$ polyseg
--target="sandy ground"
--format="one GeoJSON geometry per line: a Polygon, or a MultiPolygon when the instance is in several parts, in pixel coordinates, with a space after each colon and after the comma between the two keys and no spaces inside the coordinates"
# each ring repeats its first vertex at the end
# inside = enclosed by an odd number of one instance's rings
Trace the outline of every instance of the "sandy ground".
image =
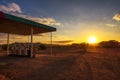
{"type": "Polygon", "coordinates": [[[120,80],[120,76],[119,78],[120,72],[120,50],[118,49],[96,49],[91,49],[85,54],[81,54],[79,50],[80,49],[71,49],[69,50],[64,50],[63,52],[56,54],[52,56],[47,54],[48,55],[42,54],[37,54],[37,57],[33,59],[29,58],[21,57],[10,57],[6,56],[0,57],[0,80],[120,80]]]}

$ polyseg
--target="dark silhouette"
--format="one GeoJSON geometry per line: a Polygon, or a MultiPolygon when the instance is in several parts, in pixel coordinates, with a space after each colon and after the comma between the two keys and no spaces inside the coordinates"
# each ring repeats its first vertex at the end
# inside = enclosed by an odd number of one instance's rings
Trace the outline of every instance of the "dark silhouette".
{"type": "Polygon", "coordinates": [[[100,46],[98,47],[109,48],[119,48],[120,46],[118,41],[114,40],[111,40],[107,41],[103,41],[98,44],[100,46]]]}
{"type": "Polygon", "coordinates": [[[46,46],[43,44],[42,44],[38,46],[38,50],[46,50],[46,46]]]}

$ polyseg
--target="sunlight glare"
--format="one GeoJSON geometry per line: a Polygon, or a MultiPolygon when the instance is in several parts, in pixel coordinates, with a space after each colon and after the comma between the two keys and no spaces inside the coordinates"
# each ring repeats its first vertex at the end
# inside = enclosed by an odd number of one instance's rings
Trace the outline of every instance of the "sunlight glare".
{"type": "Polygon", "coordinates": [[[92,44],[96,43],[97,40],[96,37],[92,36],[90,38],[89,36],[88,43],[92,44]]]}

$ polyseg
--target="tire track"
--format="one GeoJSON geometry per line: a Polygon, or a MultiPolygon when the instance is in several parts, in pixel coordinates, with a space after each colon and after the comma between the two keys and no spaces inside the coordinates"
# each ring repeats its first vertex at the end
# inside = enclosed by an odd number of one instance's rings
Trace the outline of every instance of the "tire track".
{"type": "Polygon", "coordinates": [[[89,63],[83,58],[85,57],[79,56],[66,56],[68,57],[64,57],[56,61],[54,61],[54,62],[44,66],[43,68],[38,69],[34,69],[33,72],[21,77],[14,79],[15,80],[92,80],[92,73],[89,63]]]}

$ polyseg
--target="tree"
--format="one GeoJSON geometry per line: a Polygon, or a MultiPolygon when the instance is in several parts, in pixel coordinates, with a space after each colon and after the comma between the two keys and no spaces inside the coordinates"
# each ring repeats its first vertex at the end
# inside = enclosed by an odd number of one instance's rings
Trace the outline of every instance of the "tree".
{"type": "Polygon", "coordinates": [[[111,40],[107,41],[103,41],[99,43],[100,48],[101,47],[108,48],[118,48],[119,46],[119,42],[115,40],[111,40]]]}
{"type": "Polygon", "coordinates": [[[38,50],[46,50],[46,46],[43,44],[42,44],[38,46],[38,50]]]}

